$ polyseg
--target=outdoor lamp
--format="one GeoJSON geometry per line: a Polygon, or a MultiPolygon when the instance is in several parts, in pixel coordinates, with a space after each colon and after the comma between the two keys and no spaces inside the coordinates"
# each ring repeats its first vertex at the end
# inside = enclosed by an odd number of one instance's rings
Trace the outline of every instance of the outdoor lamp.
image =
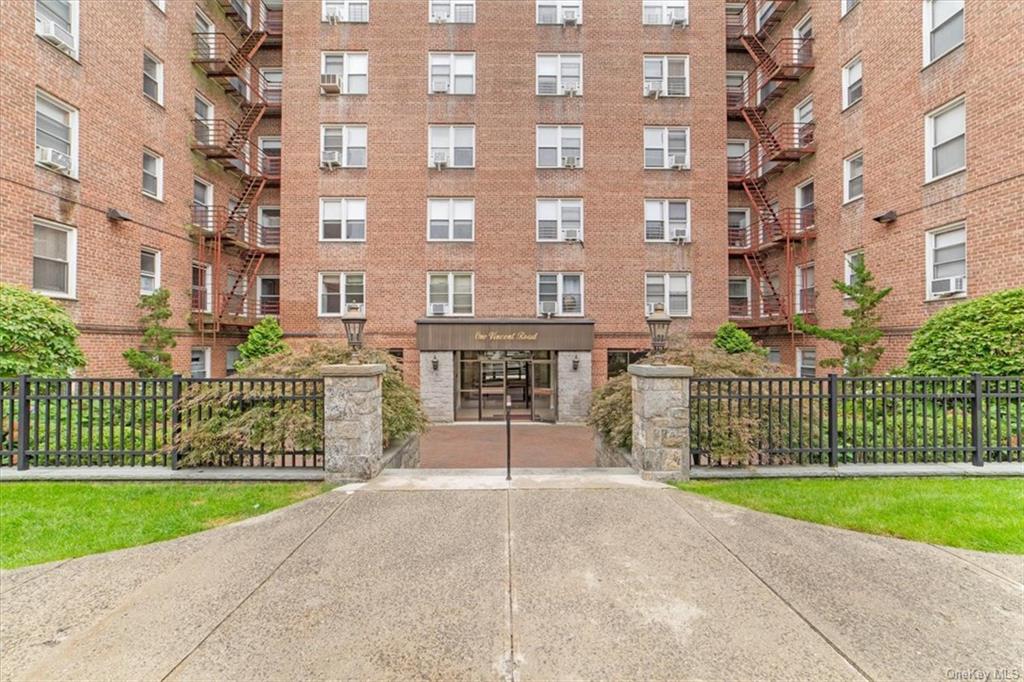
{"type": "Polygon", "coordinates": [[[342,319],[344,326],[348,344],[353,351],[357,351],[361,349],[363,345],[363,331],[366,321],[366,316],[362,312],[362,307],[358,304],[349,304],[342,319]]]}
{"type": "Polygon", "coordinates": [[[580,359],[578,354],[573,357],[572,362],[572,367],[573,371],[577,371],[579,369],[580,359]]]}
{"type": "Polygon", "coordinates": [[[431,363],[433,371],[437,371],[439,368],[439,360],[437,354],[435,353],[432,357],[431,363]]]}
{"type": "Polygon", "coordinates": [[[646,319],[650,330],[652,350],[656,353],[661,353],[666,349],[667,345],[669,329],[673,319],[665,312],[663,304],[658,303],[654,305],[654,312],[646,319]]]}

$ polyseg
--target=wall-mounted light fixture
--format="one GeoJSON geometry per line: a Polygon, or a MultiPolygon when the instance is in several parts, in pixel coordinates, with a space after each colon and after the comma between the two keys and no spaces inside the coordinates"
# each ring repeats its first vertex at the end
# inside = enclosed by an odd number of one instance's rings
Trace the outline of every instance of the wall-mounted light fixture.
{"type": "Polygon", "coordinates": [[[873,220],[879,223],[884,225],[888,225],[896,221],[897,217],[897,211],[891,210],[874,217],[873,220]]]}
{"type": "Polygon", "coordinates": [[[572,367],[573,371],[577,371],[579,369],[580,361],[579,355],[578,354],[573,357],[572,362],[572,367]]]}
{"type": "Polygon", "coordinates": [[[436,372],[439,368],[439,360],[436,352],[432,357],[431,362],[432,370],[436,372]]]}
{"type": "Polygon", "coordinates": [[[108,208],[106,212],[106,216],[109,221],[116,222],[129,222],[132,220],[131,216],[127,212],[114,208],[108,208]]]}

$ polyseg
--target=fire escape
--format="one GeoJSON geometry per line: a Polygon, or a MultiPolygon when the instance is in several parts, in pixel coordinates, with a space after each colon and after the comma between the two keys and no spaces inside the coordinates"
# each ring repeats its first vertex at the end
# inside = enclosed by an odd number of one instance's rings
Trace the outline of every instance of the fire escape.
{"type": "Polygon", "coordinates": [[[736,321],[743,326],[764,328],[783,326],[792,334],[794,309],[792,298],[796,251],[815,237],[813,208],[785,208],[768,190],[768,181],[788,166],[814,152],[814,122],[769,124],[768,107],[813,67],[813,38],[772,38],[771,31],[781,20],[783,12],[796,0],[775,0],[771,2],[748,0],[742,15],[731,15],[727,24],[728,49],[745,50],[754,61],[754,67],[742,85],[730,88],[727,93],[728,117],[745,121],[754,136],[746,155],[728,159],[728,181],[731,188],[742,188],[751,203],[751,220],[746,229],[730,228],[729,253],[743,258],[760,300],[760,315],[751,310],[749,319],[736,321]],[[770,265],[769,257],[781,249],[785,271],[781,273],[770,265]]]}
{"type": "Polygon", "coordinates": [[[245,6],[236,0],[224,3],[227,15],[240,21],[240,31],[235,37],[219,32],[198,32],[193,34],[195,45],[192,62],[222,87],[224,91],[238,106],[238,119],[193,119],[192,149],[239,179],[238,197],[224,206],[193,205],[191,221],[198,261],[210,265],[212,272],[205,286],[213,292],[193,291],[193,325],[202,333],[216,333],[225,328],[245,328],[257,323],[256,306],[249,303],[249,292],[255,291],[256,279],[265,258],[279,252],[279,233],[259,225],[257,205],[264,188],[280,182],[280,157],[266,154],[253,140],[254,131],[264,116],[279,113],[281,90],[269,87],[251,59],[271,34],[266,9],[253,29],[248,28],[245,18],[240,15],[245,6]]]}

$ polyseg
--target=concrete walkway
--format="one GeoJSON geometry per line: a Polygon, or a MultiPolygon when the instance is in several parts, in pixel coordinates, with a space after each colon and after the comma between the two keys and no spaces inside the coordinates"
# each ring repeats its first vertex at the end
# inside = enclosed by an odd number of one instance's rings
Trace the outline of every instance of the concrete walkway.
{"type": "Polygon", "coordinates": [[[989,555],[854,533],[744,510],[610,471],[586,475],[573,472],[525,476],[508,487],[501,477],[387,473],[370,484],[342,489],[264,516],[178,540],[0,574],[0,679],[442,679],[446,680],[671,679],[953,679],[956,671],[1020,670],[1024,653],[1024,557],[989,555]]]}

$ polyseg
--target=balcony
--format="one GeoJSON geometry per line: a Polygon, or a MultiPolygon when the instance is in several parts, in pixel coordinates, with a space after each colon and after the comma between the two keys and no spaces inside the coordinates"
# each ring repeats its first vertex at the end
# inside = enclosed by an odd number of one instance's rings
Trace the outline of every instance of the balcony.
{"type": "Polygon", "coordinates": [[[738,119],[742,118],[742,110],[746,103],[747,98],[746,83],[740,86],[726,86],[726,93],[727,115],[730,119],[738,119]]]}
{"type": "Polygon", "coordinates": [[[737,226],[733,225],[728,227],[728,245],[730,250],[735,251],[745,251],[752,248],[751,239],[751,231],[749,226],[737,226]]]}
{"type": "Polygon", "coordinates": [[[207,237],[218,235],[223,238],[223,244],[245,250],[257,249],[271,253],[278,251],[280,243],[280,228],[276,225],[263,225],[256,219],[247,215],[248,211],[243,211],[238,208],[230,209],[221,206],[213,207],[193,204],[191,214],[191,225],[196,232],[207,237]]]}
{"type": "Polygon", "coordinates": [[[249,140],[235,123],[224,119],[192,119],[193,133],[191,144],[191,149],[209,159],[217,162],[226,170],[248,177],[261,176],[268,182],[280,182],[280,157],[267,155],[249,140]]]}
{"type": "Polygon", "coordinates": [[[280,313],[280,295],[261,295],[258,300],[257,307],[257,313],[261,316],[278,316],[280,313]]]}
{"type": "Polygon", "coordinates": [[[736,299],[730,299],[728,305],[728,314],[729,318],[740,319],[750,318],[751,314],[751,306],[750,301],[746,299],[742,300],[736,299]]]}
{"type": "Polygon", "coordinates": [[[763,212],[757,219],[754,231],[757,241],[755,248],[769,248],[783,239],[801,239],[813,236],[814,228],[814,207],[804,207],[802,208],[779,208],[763,212]]]}
{"type": "Polygon", "coordinates": [[[266,45],[278,46],[282,44],[283,28],[283,11],[279,9],[264,9],[263,27],[266,34],[266,45]]]}

